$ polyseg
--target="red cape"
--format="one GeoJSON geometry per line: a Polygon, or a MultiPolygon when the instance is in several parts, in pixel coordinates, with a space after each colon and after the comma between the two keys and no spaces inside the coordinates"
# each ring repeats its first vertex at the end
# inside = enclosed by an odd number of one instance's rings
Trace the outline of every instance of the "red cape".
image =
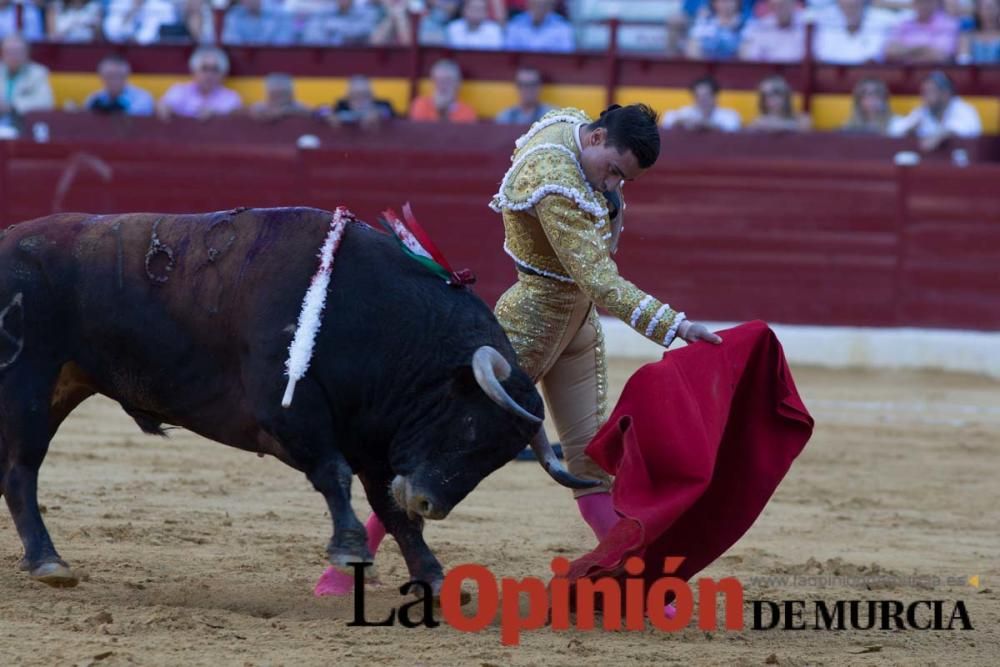
{"type": "Polygon", "coordinates": [[[686,560],[674,575],[688,580],[721,555],[750,528],[812,433],[813,421],[799,397],[778,339],[765,323],[756,321],[719,332],[724,342],[719,346],[700,342],[665,354],[661,361],[643,366],[630,378],[612,415],[585,452],[616,478],[612,494],[616,511],[623,516],[597,548],[572,563],[568,578],[622,576],[623,561],[633,555],[644,559],[647,584],[663,576],[664,556],[683,556],[686,560]]]}

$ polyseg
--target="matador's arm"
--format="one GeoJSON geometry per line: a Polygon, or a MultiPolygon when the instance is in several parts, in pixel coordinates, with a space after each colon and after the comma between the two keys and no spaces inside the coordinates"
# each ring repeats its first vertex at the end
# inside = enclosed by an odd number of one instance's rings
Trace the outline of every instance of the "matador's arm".
{"type": "Polygon", "coordinates": [[[551,194],[540,199],[535,205],[535,213],[560,262],[582,291],[596,303],[646,337],[664,346],[669,346],[686,317],[643,291],[621,276],[609,253],[607,239],[601,234],[610,235],[609,227],[594,216],[582,210],[574,200],[558,194],[551,194]]]}

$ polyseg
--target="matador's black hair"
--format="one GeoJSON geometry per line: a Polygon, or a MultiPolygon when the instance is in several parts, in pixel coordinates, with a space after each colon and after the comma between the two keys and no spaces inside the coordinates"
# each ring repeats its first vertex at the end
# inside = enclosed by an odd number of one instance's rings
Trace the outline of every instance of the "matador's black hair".
{"type": "Polygon", "coordinates": [[[607,143],[623,152],[629,149],[635,156],[641,169],[646,169],[654,165],[660,153],[660,139],[657,123],[657,113],[645,103],[626,106],[612,105],[602,112],[599,118],[589,126],[590,130],[605,128],[607,132],[607,143]]]}

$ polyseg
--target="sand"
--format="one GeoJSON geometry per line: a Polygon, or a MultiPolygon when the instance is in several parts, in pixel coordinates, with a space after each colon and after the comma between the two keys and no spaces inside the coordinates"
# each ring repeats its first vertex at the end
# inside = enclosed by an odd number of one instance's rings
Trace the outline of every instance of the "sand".
{"type": "MultiPolygon", "coordinates": [[[[57,548],[85,579],[76,590],[51,590],[16,570],[22,550],[7,511],[0,512],[0,662],[4,665],[475,665],[650,664],[823,665],[996,664],[1000,661],[1000,575],[998,521],[1000,458],[1000,383],[976,377],[928,373],[883,373],[795,368],[798,386],[818,422],[814,437],[752,530],[703,575],[741,577],[749,600],[939,600],[964,600],[974,631],[725,631],[555,632],[549,629],[526,632],[519,647],[502,646],[497,625],[476,635],[450,629],[352,628],[352,599],[313,599],[310,589],[323,568],[323,551],[330,529],[323,501],[301,475],[270,458],[262,459],[174,430],[167,440],[143,435],[115,404],[97,397],[87,402],[62,426],[42,470],[40,498],[57,548]],[[872,586],[830,578],[873,574],[898,578],[872,586]],[[941,577],[937,584],[912,577],[941,577]],[[980,576],[978,588],[966,579],[980,576]]],[[[426,538],[446,568],[466,562],[483,563],[501,576],[545,575],[553,555],[575,556],[590,547],[594,539],[578,517],[569,494],[551,483],[534,463],[513,463],[491,476],[444,521],[427,525],[426,538]]],[[[402,601],[396,589],[407,577],[396,545],[388,542],[377,558],[382,587],[368,589],[370,616],[374,619],[402,601]]],[[[617,392],[638,361],[612,363],[613,386],[617,392]]],[[[355,506],[363,520],[369,510],[357,487],[355,506]]]]}

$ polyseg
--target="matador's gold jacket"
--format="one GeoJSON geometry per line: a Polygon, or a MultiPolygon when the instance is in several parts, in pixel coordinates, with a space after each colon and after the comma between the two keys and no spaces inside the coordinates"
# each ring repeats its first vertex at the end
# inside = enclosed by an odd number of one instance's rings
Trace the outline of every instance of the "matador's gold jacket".
{"type": "Polygon", "coordinates": [[[490,204],[493,210],[502,213],[506,236],[504,249],[523,270],[565,283],[573,283],[595,303],[628,324],[639,333],[664,346],[670,345],[685,316],[659,301],[620,276],[611,255],[611,225],[604,197],[594,191],[587,181],[580,165],[579,127],[592,121],[584,112],[574,109],[560,109],[547,113],[517,141],[510,168],[490,204]]]}

